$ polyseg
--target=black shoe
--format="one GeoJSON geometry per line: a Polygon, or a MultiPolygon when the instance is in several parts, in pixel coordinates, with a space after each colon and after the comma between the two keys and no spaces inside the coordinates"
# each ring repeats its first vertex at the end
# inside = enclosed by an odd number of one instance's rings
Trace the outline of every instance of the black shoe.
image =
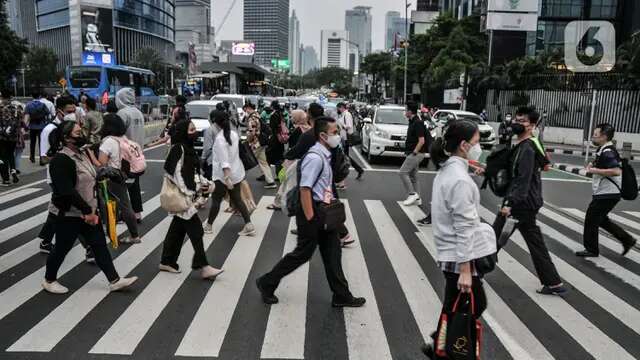
{"type": "Polygon", "coordinates": [[[298,235],[298,230],[296,229],[292,229],[291,228],[290,233],[294,235],[298,235]]]}
{"type": "Polygon", "coordinates": [[[12,176],[12,180],[14,184],[18,183],[19,181],[18,175],[16,171],[14,169],[11,174],[12,176]]]}
{"type": "Polygon", "coordinates": [[[11,186],[11,183],[8,181],[3,181],[0,185],[0,186],[7,187],[11,186]]]}
{"type": "Polygon", "coordinates": [[[562,296],[566,294],[568,292],[567,288],[562,285],[554,287],[550,287],[546,285],[545,285],[540,289],[535,291],[537,292],[537,293],[545,295],[553,295],[562,296]]]}
{"type": "Polygon", "coordinates": [[[623,245],[623,249],[622,256],[625,256],[631,249],[632,248],[636,245],[637,241],[635,238],[632,243],[628,245],[623,245]]]}
{"type": "Polygon", "coordinates": [[[265,181],[265,176],[263,175],[260,176],[255,179],[258,181],[265,181]]]}
{"type": "Polygon", "coordinates": [[[579,251],[575,252],[575,254],[576,256],[585,258],[592,257],[597,257],[600,255],[586,250],[582,250],[584,251],[579,251]]]}
{"type": "Polygon", "coordinates": [[[15,172],[19,175],[21,175],[21,174],[20,170],[16,169],[15,168],[15,172]]]}
{"type": "Polygon", "coordinates": [[[42,241],[39,246],[40,250],[41,253],[48,254],[53,250],[53,244],[49,242],[50,243],[44,243],[46,242],[42,241]]]}
{"type": "Polygon", "coordinates": [[[31,158],[29,159],[31,163],[35,163],[35,158],[31,158]]]}
{"type": "Polygon", "coordinates": [[[421,346],[421,350],[425,356],[426,355],[429,359],[435,359],[435,355],[434,351],[433,346],[432,344],[425,344],[421,346]]]}
{"type": "Polygon", "coordinates": [[[90,264],[94,264],[95,262],[95,255],[94,255],[92,250],[91,249],[87,249],[86,252],[86,262],[90,264]]]}
{"type": "Polygon", "coordinates": [[[271,292],[267,292],[264,288],[261,283],[261,278],[257,278],[259,279],[256,279],[256,285],[258,289],[261,294],[262,299],[265,304],[275,304],[279,302],[279,299],[271,292]]]}
{"type": "Polygon", "coordinates": [[[363,175],[364,175],[364,171],[362,170],[361,169],[358,173],[357,178],[356,176],[356,180],[361,180],[363,175]]]}
{"type": "Polygon", "coordinates": [[[339,300],[334,297],[332,301],[332,306],[335,307],[361,307],[366,303],[366,299],[362,297],[354,297],[352,296],[351,298],[344,300],[339,300]]]}
{"type": "Polygon", "coordinates": [[[431,214],[430,214],[424,218],[417,221],[417,222],[419,226],[427,226],[431,225],[432,221],[431,218],[431,214]]]}

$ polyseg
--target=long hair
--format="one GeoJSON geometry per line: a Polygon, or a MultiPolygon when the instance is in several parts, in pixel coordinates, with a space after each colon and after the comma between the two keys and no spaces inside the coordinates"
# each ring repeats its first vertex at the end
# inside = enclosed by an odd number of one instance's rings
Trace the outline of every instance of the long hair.
{"type": "Polygon", "coordinates": [[[222,131],[225,139],[229,145],[232,145],[232,142],[230,134],[231,130],[230,125],[229,114],[225,111],[215,110],[210,113],[210,119],[213,123],[218,125],[222,131]]]}
{"type": "Polygon", "coordinates": [[[437,169],[455,152],[456,152],[462,141],[470,141],[478,130],[478,125],[474,122],[466,120],[455,120],[449,122],[441,138],[436,139],[431,148],[430,155],[437,169]]]}
{"type": "Polygon", "coordinates": [[[104,116],[103,121],[102,127],[100,131],[100,134],[102,138],[109,136],[121,137],[126,134],[126,127],[121,117],[114,113],[109,113],[104,116]]]}

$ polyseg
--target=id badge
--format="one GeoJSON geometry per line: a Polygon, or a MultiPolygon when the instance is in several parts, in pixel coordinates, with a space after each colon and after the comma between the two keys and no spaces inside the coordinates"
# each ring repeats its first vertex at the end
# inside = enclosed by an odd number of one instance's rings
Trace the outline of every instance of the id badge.
{"type": "Polygon", "coordinates": [[[324,203],[329,204],[330,204],[333,199],[333,194],[331,188],[326,188],[324,192],[323,201],[324,203]]]}

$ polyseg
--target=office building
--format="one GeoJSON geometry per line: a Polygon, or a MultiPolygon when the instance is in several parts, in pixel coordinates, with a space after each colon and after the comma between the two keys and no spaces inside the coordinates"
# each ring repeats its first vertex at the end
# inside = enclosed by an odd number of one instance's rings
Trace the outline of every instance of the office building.
{"type": "Polygon", "coordinates": [[[416,10],[419,11],[428,11],[430,12],[435,11],[439,11],[439,7],[440,0],[417,0],[417,5],[416,10]]]}
{"type": "Polygon", "coordinates": [[[386,13],[385,20],[386,38],[385,45],[385,49],[392,49],[398,46],[399,40],[406,38],[406,19],[400,15],[400,13],[396,11],[390,11],[386,13]]]}
{"type": "Polygon", "coordinates": [[[176,11],[175,32],[176,62],[183,64],[186,68],[190,68],[190,73],[197,71],[197,67],[204,62],[208,62],[212,60],[213,52],[215,48],[213,43],[213,28],[211,25],[211,15],[210,0],[175,0],[175,7],[176,11]]]}
{"type": "Polygon", "coordinates": [[[97,63],[112,63],[127,64],[135,58],[138,49],[148,47],[155,49],[166,62],[171,63],[175,62],[175,9],[174,0],[160,0],[154,1],[155,6],[151,7],[143,0],[114,1],[110,0],[75,0],[71,1],[51,0],[15,0],[15,11],[19,15],[13,28],[20,30],[19,34],[33,45],[51,48],[59,58],[58,69],[63,69],[68,65],[75,65],[97,63]]]}
{"type": "Polygon", "coordinates": [[[282,59],[288,59],[289,11],[289,0],[244,0],[244,20],[243,24],[244,28],[244,40],[255,43],[255,62],[261,65],[271,66],[271,60],[282,59]]]}
{"type": "Polygon", "coordinates": [[[345,28],[349,33],[349,40],[356,44],[359,51],[360,60],[372,52],[372,24],[371,7],[363,6],[357,6],[352,9],[345,12],[345,28]]]}
{"type": "Polygon", "coordinates": [[[349,33],[345,30],[321,30],[321,60],[320,64],[322,68],[329,67],[340,67],[345,69],[349,69],[349,43],[344,40],[349,40],[349,33]]]}
{"type": "Polygon", "coordinates": [[[5,3],[5,12],[7,16],[7,19],[10,30],[11,28],[18,36],[22,36],[22,27],[20,17],[21,19],[19,0],[7,0],[5,3]]]}
{"type": "Polygon", "coordinates": [[[290,69],[290,74],[300,74],[301,69],[300,66],[301,61],[300,56],[300,23],[296,15],[295,10],[293,10],[291,16],[289,20],[289,36],[288,40],[289,44],[288,48],[290,69]]]}
{"type": "Polygon", "coordinates": [[[313,46],[307,46],[301,45],[302,49],[303,48],[301,57],[302,61],[302,75],[306,74],[313,70],[319,69],[319,63],[318,56],[317,52],[313,46]]]}

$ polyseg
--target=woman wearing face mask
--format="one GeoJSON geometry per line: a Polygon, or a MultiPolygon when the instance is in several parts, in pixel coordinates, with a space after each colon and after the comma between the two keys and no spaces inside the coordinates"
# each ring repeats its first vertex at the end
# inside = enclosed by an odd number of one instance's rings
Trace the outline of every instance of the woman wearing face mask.
{"type": "MultiPolygon", "coordinates": [[[[494,230],[488,225],[481,222],[478,212],[480,201],[479,189],[469,174],[469,160],[477,161],[482,153],[479,141],[480,137],[477,123],[463,120],[450,123],[443,136],[435,141],[431,150],[431,156],[438,171],[433,184],[431,208],[433,235],[437,251],[437,263],[445,278],[445,288],[443,304],[443,310],[450,312],[460,292],[473,294],[475,306],[475,314],[479,317],[486,307],[486,299],[480,276],[474,267],[473,260],[495,253],[496,245],[494,230]]],[[[434,358],[432,345],[427,345],[422,349],[430,358],[434,358]]]]}
{"type": "Polygon", "coordinates": [[[211,119],[218,131],[213,146],[212,175],[212,179],[215,183],[215,189],[212,195],[212,203],[207,222],[204,229],[205,233],[213,233],[212,225],[219,212],[220,205],[226,193],[229,194],[231,204],[235,210],[239,211],[243,218],[245,223],[244,227],[239,233],[240,236],[251,236],[255,235],[255,230],[254,226],[251,222],[250,214],[241,196],[241,184],[245,177],[245,170],[239,156],[239,136],[235,131],[231,131],[229,117],[226,112],[216,110],[211,113],[211,119]]]}
{"type": "MultiPolygon", "coordinates": [[[[109,114],[104,116],[103,121],[103,125],[100,132],[102,139],[99,149],[98,161],[97,166],[107,166],[118,170],[122,170],[122,156],[120,153],[120,141],[126,132],[126,128],[122,119],[116,114],[109,114]]],[[[131,235],[119,241],[122,243],[131,243],[136,244],[141,242],[136,216],[131,204],[128,192],[126,181],[119,182],[112,180],[108,180],[108,190],[117,200],[118,209],[131,235]]]]}
{"type": "MultiPolygon", "coordinates": [[[[203,243],[203,232],[202,223],[197,213],[197,208],[193,205],[183,213],[170,213],[173,218],[165,238],[164,242],[161,262],[159,266],[159,270],[178,274],[180,270],[177,262],[185,236],[188,235],[194,249],[194,256],[192,262],[192,269],[200,269],[200,276],[204,279],[212,279],[218,276],[224,270],[214,268],[208,264],[203,243]]],[[[200,190],[195,180],[196,176],[200,177],[198,157],[193,147],[194,141],[197,137],[195,125],[191,121],[183,120],[175,124],[174,132],[171,139],[172,146],[166,159],[164,167],[166,173],[176,185],[180,188],[181,192],[187,196],[195,197],[199,190],[205,192],[209,191],[208,185],[204,185],[200,190]]],[[[201,179],[200,184],[209,184],[201,179]]]]}
{"type": "Polygon", "coordinates": [[[42,284],[43,288],[50,293],[59,294],[67,293],[68,289],[57,282],[57,273],[67,254],[71,249],[79,235],[83,237],[86,243],[93,251],[96,263],[108,279],[110,291],[122,290],[136,281],[138,277],[120,278],[114,267],[109,251],[106,245],[106,240],[102,225],[95,211],[98,205],[94,190],[96,182],[96,171],[85,150],[80,150],[86,143],[81,126],[74,121],[64,121],[56,130],[60,135],[55,137],[57,144],[50,144],[54,152],[59,149],[51,161],[49,167],[52,191],[52,198],[49,211],[56,214],[56,220],[55,232],[56,242],[47,260],[45,278],[42,284]]]}

